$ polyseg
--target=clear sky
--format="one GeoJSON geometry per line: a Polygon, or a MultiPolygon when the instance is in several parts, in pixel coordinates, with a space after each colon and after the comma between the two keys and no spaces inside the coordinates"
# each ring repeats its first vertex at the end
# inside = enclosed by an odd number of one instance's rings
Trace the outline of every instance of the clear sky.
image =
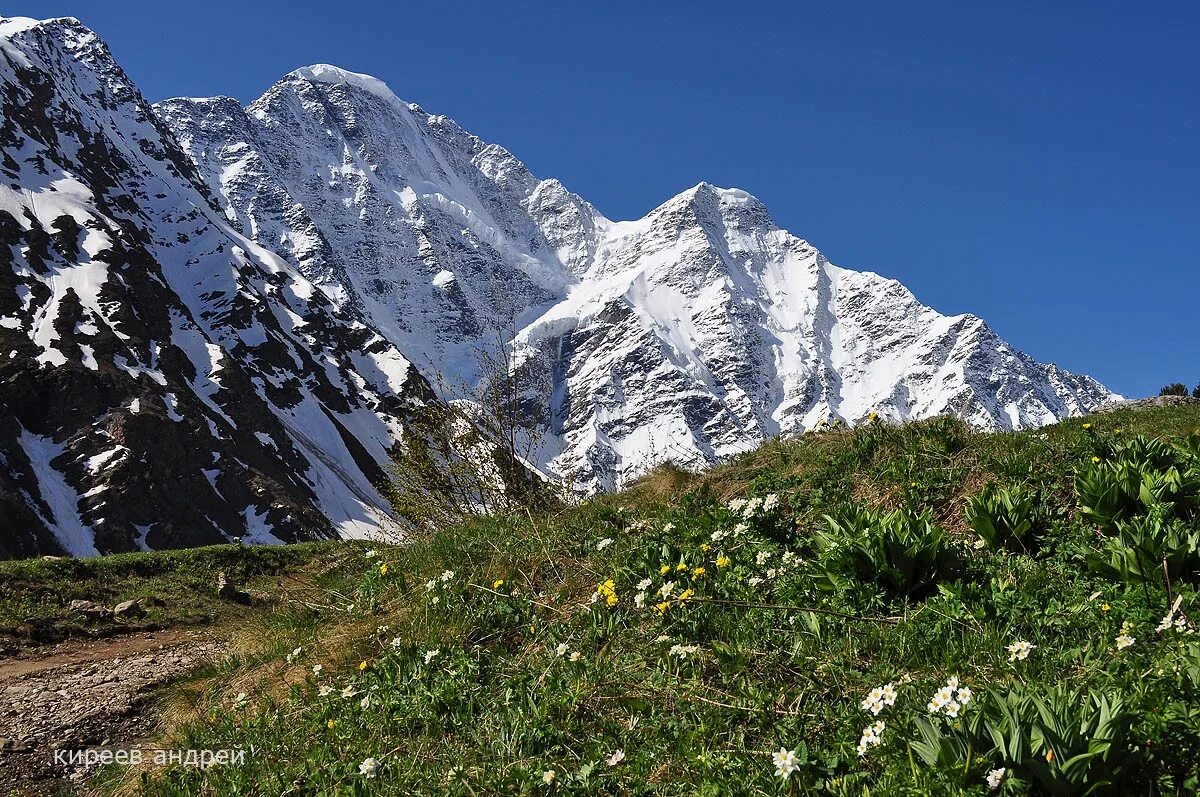
{"type": "Polygon", "coordinates": [[[6,15],[77,16],[101,34],[147,97],[231,95],[248,102],[296,66],[324,62],[380,77],[400,96],[510,149],[541,177],[556,177],[614,219],[637,217],[699,180],[750,191],[765,202],[780,225],[809,240],[840,266],[876,271],[903,281],[924,302],[945,313],[973,312],[1034,357],[1093,375],[1127,396],[1155,393],[1167,381],[1200,382],[1200,8],[1196,2],[846,2],[611,0],[603,2],[280,0],[173,2],[137,0],[6,2],[6,15]]]}

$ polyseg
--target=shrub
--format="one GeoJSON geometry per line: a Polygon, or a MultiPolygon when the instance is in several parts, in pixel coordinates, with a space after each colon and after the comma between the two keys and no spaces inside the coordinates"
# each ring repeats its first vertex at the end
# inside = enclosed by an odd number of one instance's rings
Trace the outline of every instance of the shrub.
{"type": "Polygon", "coordinates": [[[917,514],[906,509],[886,513],[857,507],[837,517],[825,516],[830,530],[816,534],[816,544],[821,554],[820,565],[831,583],[836,583],[839,575],[878,585],[891,597],[909,601],[922,599],[935,592],[939,581],[953,576],[958,570],[959,560],[953,542],[943,529],[933,524],[928,513],[917,514]]]}
{"type": "Polygon", "coordinates": [[[991,549],[1006,549],[1030,554],[1036,546],[1038,537],[1045,531],[1046,512],[1038,492],[1022,484],[1004,489],[990,482],[979,495],[970,497],[965,510],[967,521],[991,549]]]}

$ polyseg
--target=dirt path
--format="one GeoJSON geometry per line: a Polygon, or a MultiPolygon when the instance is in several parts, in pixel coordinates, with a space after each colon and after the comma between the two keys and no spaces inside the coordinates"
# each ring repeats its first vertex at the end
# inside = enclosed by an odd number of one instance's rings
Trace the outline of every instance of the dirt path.
{"type": "Polygon", "coordinates": [[[213,635],[200,631],[169,630],[134,634],[96,641],[73,641],[33,651],[17,657],[0,659],[0,796],[61,794],[64,784],[80,781],[85,774],[81,767],[55,762],[55,750],[84,750],[93,747],[134,748],[154,731],[158,718],[152,702],[153,691],[220,654],[224,645],[213,635]]]}

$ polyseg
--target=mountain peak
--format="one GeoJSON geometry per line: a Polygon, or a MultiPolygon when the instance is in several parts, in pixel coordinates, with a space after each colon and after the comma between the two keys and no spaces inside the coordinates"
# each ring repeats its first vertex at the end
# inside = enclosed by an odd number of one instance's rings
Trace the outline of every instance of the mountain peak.
{"type": "Polygon", "coordinates": [[[314,64],[291,71],[286,77],[335,85],[349,85],[367,92],[388,101],[399,101],[399,99],[382,80],[366,74],[353,72],[328,64],[314,64]]]}

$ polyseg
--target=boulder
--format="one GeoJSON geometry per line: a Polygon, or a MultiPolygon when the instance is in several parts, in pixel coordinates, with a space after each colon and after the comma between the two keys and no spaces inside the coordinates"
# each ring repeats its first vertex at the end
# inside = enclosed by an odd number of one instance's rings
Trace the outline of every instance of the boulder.
{"type": "Polygon", "coordinates": [[[119,618],[137,618],[144,617],[146,612],[140,601],[136,599],[122,602],[113,607],[112,612],[113,616],[119,618]]]}
{"type": "Polygon", "coordinates": [[[225,573],[221,572],[218,577],[217,584],[217,593],[219,598],[226,600],[243,604],[247,604],[251,603],[251,597],[249,593],[239,588],[235,583],[228,579],[225,573]]]}
{"type": "Polygon", "coordinates": [[[74,600],[69,604],[68,608],[73,611],[83,615],[87,618],[93,620],[107,618],[110,614],[110,610],[105,607],[88,600],[74,600]]]}

